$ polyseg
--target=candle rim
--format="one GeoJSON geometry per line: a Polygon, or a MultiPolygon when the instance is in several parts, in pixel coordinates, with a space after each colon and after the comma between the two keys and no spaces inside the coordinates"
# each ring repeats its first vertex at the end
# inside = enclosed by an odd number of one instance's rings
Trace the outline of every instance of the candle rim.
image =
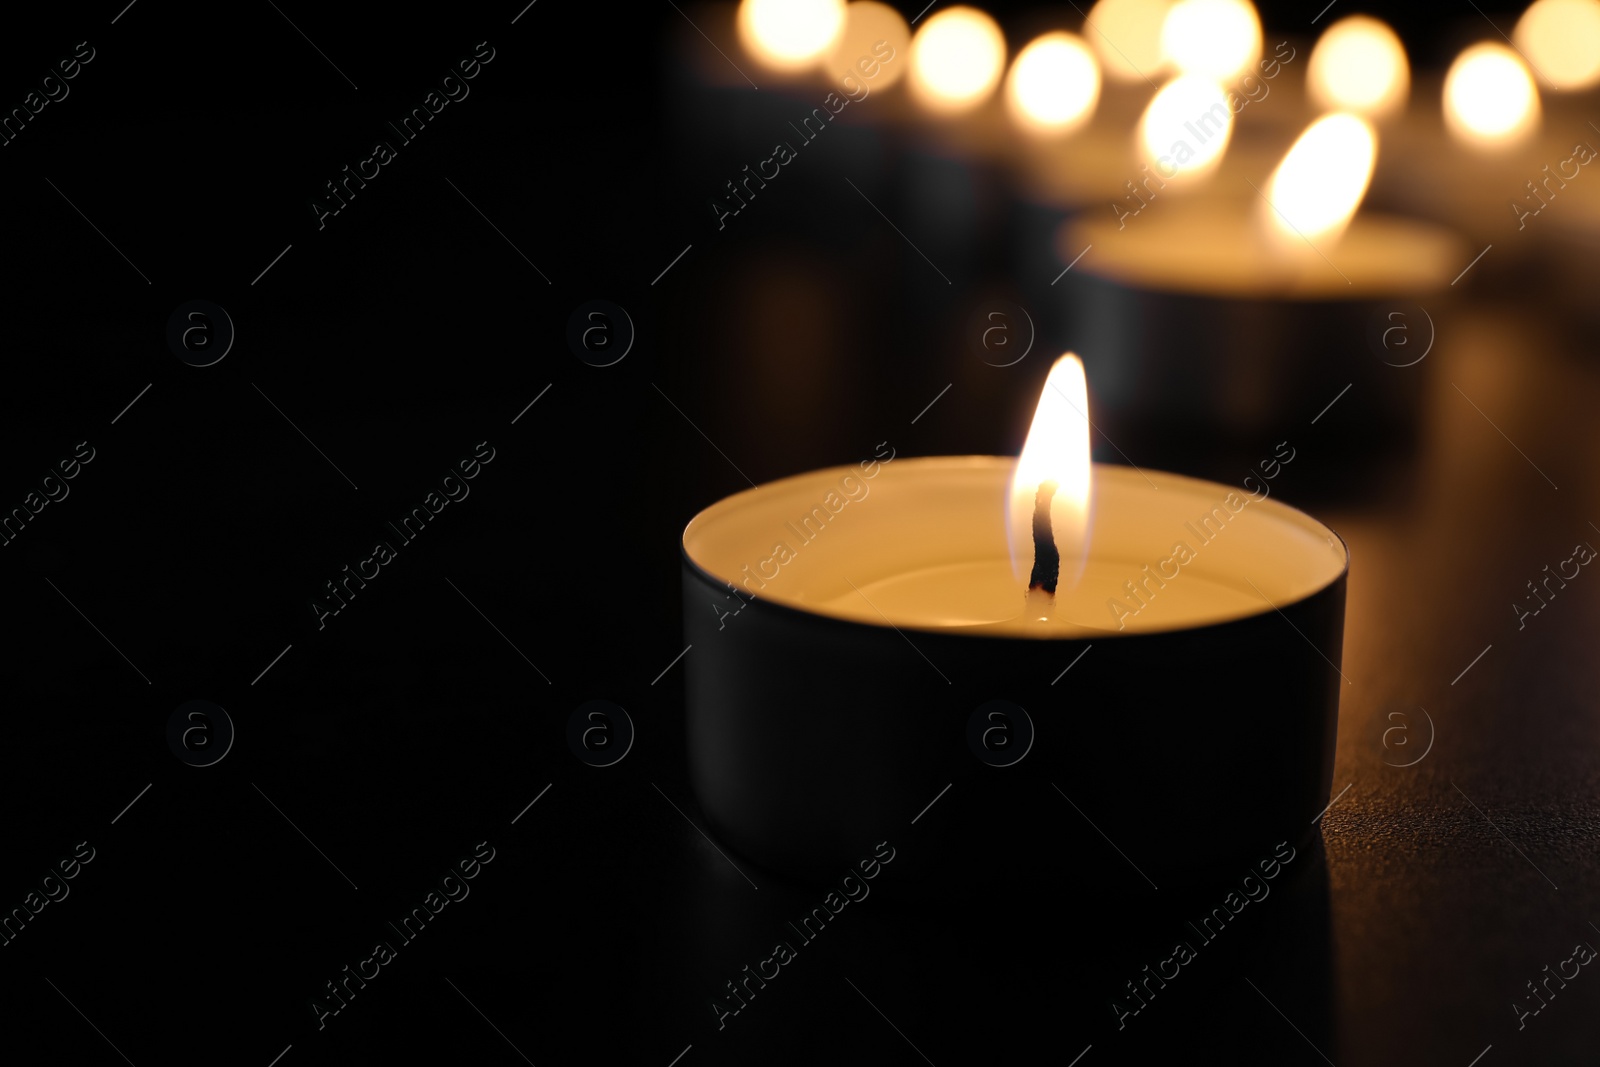
{"type": "Polygon", "coordinates": [[[1252,234],[1235,254],[1260,266],[1243,274],[1220,276],[1171,257],[1149,260],[1150,248],[1170,247],[1175,240],[1191,241],[1236,238],[1236,226],[1248,223],[1250,213],[1258,209],[1257,200],[1239,196],[1193,201],[1144,227],[1127,226],[1131,239],[1114,245],[1105,241],[1112,223],[1097,217],[1073,217],[1060,224],[1054,237],[1057,254],[1068,258],[1087,243],[1109,250],[1104,257],[1087,259],[1074,273],[1136,291],[1183,297],[1261,304],[1360,304],[1399,296],[1422,297],[1447,292],[1454,264],[1470,254],[1467,243],[1452,226],[1394,212],[1360,209],[1349,220],[1346,240],[1330,248],[1323,241],[1316,256],[1309,248],[1296,270],[1286,270],[1268,255],[1269,247],[1252,234]],[[1351,252],[1376,236],[1407,241],[1404,259],[1368,251],[1352,263],[1351,252]],[[1355,273],[1353,280],[1335,263],[1355,273]]]}
{"type": "MultiPolygon", "coordinates": [[[[1009,630],[1001,632],[983,627],[931,627],[912,622],[885,622],[841,617],[752,594],[767,609],[842,626],[901,631],[931,637],[972,637],[998,641],[1053,641],[1065,644],[1146,637],[1153,638],[1204,631],[1246,623],[1325,595],[1348,579],[1351,555],[1349,545],[1337,530],[1297,507],[1272,498],[1254,502],[1268,512],[1279,512],[1279,518],[1297,521],[1329,535],[1340,551],[1341,560],[1335,574],[1306,592],[1280,602],[1264,601],[1262,610],[1208,622],[1126,631],[1085,631],[1081,633],[1037,633],[1009,630]]],[[[855,465],[839,465],[800,472],[737,491],[699,510],[686,524],[679,538],[679,559],[696,577],[718,591],[731,587],[732,580],[718,577],[691,557],[687,543],[693,529],[714,510],[732,506],[734,502],[793,483],[825,476],[841,476],[859,470],[855,465]]],[[[1094,462],[1096,484],[1104,474],[1117,478],[1135,478],[1144,473],[1214,490],[1233,491],[1232,486],[1187,474],[1108,463],[1094,462]]],[[[956,469],[978,470],[998,462],[1014,466],[1017,457],[969,454],[905,457],[896,460],[896,464],[917,467],[943,465],[956,469]]]]}

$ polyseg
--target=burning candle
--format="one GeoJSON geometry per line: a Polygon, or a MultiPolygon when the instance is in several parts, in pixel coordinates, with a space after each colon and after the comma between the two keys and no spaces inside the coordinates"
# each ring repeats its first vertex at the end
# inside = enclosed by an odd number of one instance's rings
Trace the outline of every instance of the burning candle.
{"type": "Polygon", "coordinates": [[[1463,241],[1439,225],[1358,210],[1376,163],[1376,136],[1364,118],[1339,112],[1311,123],[1267,180],[1241,178],[1237,194],[1167,201],[1162,180],[1151,178],[1110,212],[1072,220],[1060,230],[1056,251],[1062,267],[1083,256],[1062,283],[1074,313],[1072,343],[1087,350],[1116,351],[1117,361],[1095,369],[1115,422],[1128,418],[1177,438],[1202,430],[1206,440],[1254,442],[1297,409],[1310,417],[1346,386],[1365,382],[1350,406],[1381,404],[1367,411],[1381,427],[1404,431],[1421,373],[1377,384],[1376,377],[1393,371],[1372,352],[1366,339],[1373,316],[1442,294],[1471,258],[1463,241]]]}
{"type": "MultiPolygon", "coordinates": [[[[1083,33],[1099,54],[1110,87],[1092,129],[1072,139],[1017,144],[1021,184],[1028,198],[1048,205],[1076,207],[1126,196],[1138,185],[1152,181],[1172,192],[1201,187],[1218,168],[1233,139],[1235,117],[1252,101],[1265,100],[1293,50],[1283,41],[1272,59],[1261,60],[1261,28],[1253,6],[1243,0],[1103,0],[1086,17],[1083,33]],[[1169,79],[1150,96],[1158,76],[1169,79]]],[[[1266,110],[1257,105],[1254,117],[1266,110]]]]}
{"type": "Polygon", "coordinates": [[[917,101],[930,111],[951,114],[967,111],[984,102],[999,83],[1005,63],[1005,41],[999,27],[989,15],[973,7],[956,6],[934,14],[917,32],[911,42],[911,85],[917,101]]]}
{"type": "Polygon", "coordinates": [[[1348,113],[1334,113],[1315,121],[1299,138],[1269,180],[1257,212],[1268,222],[1267,229],[1278,238],[1278,247],[1302,258],[1317,251],[1316,242],[1325,242],[1330,248],[1340,242],[1370,183],[1376,159],[1377,142],[1370,125],[1348,113]]]}
{"type": "Polygon", "coordinates": [[[1152,99],[1139,123],[1139,138],[1144,157],[1153,164],[1160,181],[1182,175],[1192,178],[1209,174],[1220,162],[1233,131],[1233,115],[1222,87],[1208,78],[1187,74],[1170,81],[1152,99]]]}
{"type": "Polygon", "coordinates": [[[1117,82],[1142,85],[1166,71],[1166,55],[1162,50],[1162,27],[1174,0],[1098,0],[1083,21],[1083,35],[1097,53],[1108,78],[1117,82]]]}
{"type": "Polygon", "coordinates": [[[1407,99],[1410,77],[1405,51],[1397,35],[1385,23],[1367,16],[1353,15],[1331,24],[1319,39],[1308,60],[1307,91],[1312,101],[1323,110],[1353,112],[1375,120],[1387,119],[1403,111],[1407,99]]]}
{"type": "MultiPolygon", "coordinates": [[[[973,522],[929,547],[941,561],[928,567],[896,567],[882,574],[865,571],[835,585],[836,596],[824,597],[821,584],[800,598],[815,611],[868,623],[888,618],[898,624],[962,629],[1024,637],[1057,637],[1162,630],[1249,615],[1261,610],[1264,601],[1245,584],[1206,568],[1187,576],[1198,580],[1150,586],[1150,565],[1174,556],[1177,543],[1147,544],[1129,556],[1129,545],[1145,541],[1132,527],[1181,531],[1191,553],[1208,530],[1160,521],[1187,506],[1202,515],[1206,496],[1243,502],[1244,495],[1216,485],[1198,491],[1158,474],[1140,475],[1128,468],[1091,468],[1086,380],[1081,361],[1069,353],[1051,369],[1025,444],[1004,489],[1003,540],[998,537],[1002,509],[987,507],[992,524],[973,522]],[[1115,529],[1100,533],[1095,522],[1115,529]]],[[[907,529],[886,537],[887,547],[915,536],[907,529]]],[[[1278,597],[1295,596],[1269,577],[1278,597]]],[[[1232,548],[1248,553],[1244,535],[1232,548]]]]}
{"type": "Polygon", "coordinates": [[[1482,42],[1463,51],[1448,70],[1444,85],[1444,113],[1447,126],[1460,143],[1476,149],[1498,150],[1524,142],[1537,128],[1540,108],[1537,90],[1532,77],[1520,56],[1510,48],[1495,42],[1482,42]]]}
{"type": "MultiPolygon", "coordinates": [[[[1357,212],[1376,164],[1376,137],[1369,124],[1354,115],[1339,113],[1318,120],[1305,130],[1267,182],[1255,185],[1253,196],[1162,204],[1159,187],[1147,181],[1144,195],[1117,206],[1113,213],[1073,221],[1063,231],[1059,250],[1071,260],[1089,244],[1099,253],[1078,269],[1084,274],[1113,278],[1127,285],[1223,299],[1251,297],[1332,299],[1397,295],[1431,290],[1449,281],[1459,245],[1446,231],[1423,223],[1357,212]]],[[[1196,168],[1220,151],[1228,128],[1219,117],[1207,145],[1171,163],[1196,168]]],[[[1157,162],[1162,174],[1168,173],[1166,159],[1157,162]]],[[[1150,150],[1161,142],[1152,134],[1150,150]]]]}
{"type": "Polygon", "coordinates": [[[1030,132],[1048,135],[1061,135],[1075,131],[1089,119],[1099,99],[1101,84],[1100,69],[1093,53],[1081,38],[1065,32],[1054,32],[1039,37],[1024,48],[1015,59],[1007,79],[1007,101],[1016,124],[1030,132]]]}
{"type": "Polygon", "coordinates": [[[846,7],[845,25],[824,64],[826,71],[848,92],[860,93],[862,84],[868,85],[871,92],[880,92],[899,81],[907,69],[906,57],[911,34],[905,20],[896,9],[876,0],[856,0],[846,7]],[[897,58],[887,62],[874,62],[875,58],[886,54],[897,58]]]}
{"type": "Polygon", "coordinates": [[[742,0],[737,15],[738,32],[747,52],[773,71],[792,72],[814,66],[827,54],[846,26],[845,0],[742,0]]]}
{"type": "Polygon", "coordinates": [[[1600,83],[1600,0],[1535,0],[1520,18],[1513,33],[1513,39],[1544,87],[1559,92],[1570,92],[1590,88],[1600,83]]]}
{"type": "Polygon", "coordinates": [[[1381,176],[1374,196],[1401,210],[1444,223],[1467,236],[1478,251],[1493,243],[1492,259],[1476,269],[1463,285],[1481,282],[1489,273],[1513,271],[1533,254],[1533,242],[1513,239],[1520,222],[1507,208],[1531,180],[1539,180],[1541,166],[1569,157],[1574,142],[1591,134],[1583,114],[1570,114],[1541,135],[1543,107],[1533,73],[1518,53],[1499,41],[1483,41],[1465,48],[1452,63],[1437,90],[1438,107],[1415,108],[1392,139],[1395,150],[1391,164],[1381,176]]]}
{"type": "Polygon", "coordinates": [[[900,458],[881,447],[872,461],[792,477],[736,494],[697,514],[683,535],[689,749],[695,790],[711,822],[735,848],[779,869],[825,871],[861,832],[914,816],[947,759],[972,759],[937,746],[981,704],[1004,696],[1036,715],[1041,759],[1064,761],[1059,772],[1094,799],[1118,825],[1130,825],[1160,805],[1231,793],[1246,764],[1272,749],[1266,792],[1232,811],[1245,821],[1212,843],[1146,826],[1161,842],[1163,872],[1291,834],[1298,839],[1329,792],[1347,550],[1333,530],[1270,496],[1280,460],[1265,461],[1235,487],[1152,471],[1090,463],[1088,400],[1082,364],[1069,354],[1052,367],[1020,457],[900,458]],[[1152,726],[1130,778],[1082,772],[1082,751],[1104,756],[1135,676],[1152,726]],[[1228,729],[1215,729],[1182,710],[1180,678],[1191,668],[1213,678],[1273,674],[1272,685],[1241,687],[1230,700],[1228,729]],[[1065,666],[1092,646],[1107,672],[1056,688],[1065,666]]]}
{"type": "Polygon", "coordinates": [[[1098,0],[1086,15],[1084,34],[1096,51],[1108,77],[1116,82],[1144,84],[1165,72],[1169,60],[1162,48],[1162,30],[1174,0],[1098,0]]]}
{"type": "Polygon", "coordinates": [[[1248,72],[1260,57],[1262,42],[1261,25],[1253,4],[1246,0],[1181,0],[1166,14],[1161,33],[1162,50],[1181,73],[1221,82],[1248,72]]]}

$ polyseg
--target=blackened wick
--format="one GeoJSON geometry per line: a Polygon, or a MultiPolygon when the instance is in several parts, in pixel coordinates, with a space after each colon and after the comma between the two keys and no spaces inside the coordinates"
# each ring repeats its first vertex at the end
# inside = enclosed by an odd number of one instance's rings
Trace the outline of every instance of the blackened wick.
{"type": "Polygon", "coordinates": [[[1039,484],[1032,519],[1032,530],[1034,549],[1034,562],[1029,584],[1030,589],[1037,588],[1053,595],[1057,588],[1060,566],[1060,556],[1054,540],[1050,511],[1051,503],[1059,485],[1053,481],[1046,481],[1039,484]]]}

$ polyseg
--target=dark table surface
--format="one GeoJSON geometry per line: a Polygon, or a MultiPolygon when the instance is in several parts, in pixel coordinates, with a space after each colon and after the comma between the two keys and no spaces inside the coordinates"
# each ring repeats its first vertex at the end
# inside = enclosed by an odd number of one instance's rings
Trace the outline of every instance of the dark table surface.
{"type": "MultiPolygon", "coordinates": [[[[1226,877],[1155,891],[1128,859],[1138,841],[1101,842],[1047,789],[1024,804],[972,777],[880,833],[896,860],[740,1012],[720,1020],[711,1004],[827,891],[754,864],[711,836],[686,774],[677,535],[696,510],[753,482],[861,458],[886,439],[902,454],[1015,453],[1064,316],[1042,240],[1062,215],[1020,204],[997,173],[934,155],[861,122],[815,148],[722,230],[706,205],[804,96],[704,89],[680,61],[687,21],[668,7],[627,28],[607,9],[456,10],[423,23],[389,10],[324,16],[285,9],[222,15],[144,0],[128,10],[68,14],[0,41],[10,101],[87,37],[97,56],[0,156],[7,201],[7,388],[0,392],[1,507],[18,505],[83,441],[94,456],[0,553],[7,635],[0,680],[8,705],[0,908],[32,914],[0,949],[6,1062],[298,1064],[408,1061],[722,1063],[1181,1062],[1403,1064],[1590,1063],[1599,986],[1574,950],[1600,941],[1595,893],[1600,733],[1592,676],[1600,581],[1581,571],[1536,615],[1517,617],[1530,583],[1600,535],[1593,412],[1600,409],[1594,326],[1562,294],[1583,291],[1592,261],[1507,242],[1434,304],[1432,350],[1392,380],[1413,399],[1408,436],[1366,426],[1364,398],[1280,412],[1259,449],[1290,439],[1298,452],[1277,493],[1334,526],[1351,548],[1333,801],[1266,895],[1133,1013],[1127,989],[1235,885],[1226,877]],[[320,229],[310,202],[482,40],[497,50],[471,88],[320,229]],[[469,486],[335,615],[311,607],[460,461],[493,452],[469,486]],[[1000,299],[1036,312],[1040,354],[1001,370],[973,355],[966,327],[1000,299]],[[172,309],[198,298],[226,307],[238,338],[216,366],[186,366],[164,340],[172,309]],[[587,767],[566,743],[572,709],[598,698],[627,708],[637,736],[621,763],[587,767]],[[585,366],[566,343],[570,315],[593,298],[626,307],[637,340],[615,367],[585,366]],[[235,733],[223,760],[186,766],[167,739],[174,711],[191,699],[225,707],[235,733]],[[335,1016],[326,989],[383,941],[395,953],[335,1016]],[[449,905],[428,894],[475,849],[480,863],[449,905]],[[82,861],[51,904],[29,894],[75,850],[82,861]],[[394,927],[430,898],[438,915],[410,941],[394,927]],[[1005,825],[947,849],[952,826],[1005,825]]],[[[1123,416],[1095,441],[1096,457],[1230,480],[1236,456],[1123,416]]],[[[1202,796],[1173,814],[1201,836],[1223,832],[1202,796]]],[[[1193,710],[1230,729],[1226,697],[1201,686],[1193,710]]]]}

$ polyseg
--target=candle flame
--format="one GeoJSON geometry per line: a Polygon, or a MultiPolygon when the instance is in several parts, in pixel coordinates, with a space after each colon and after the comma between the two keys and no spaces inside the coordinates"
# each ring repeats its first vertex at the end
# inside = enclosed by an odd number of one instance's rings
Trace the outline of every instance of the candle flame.
{"type": "Polygon", "coordinates": [[[1069,585],[1085,559],[1092,470],[1090,452],[1087,385],[1083,365],[1077,356],[1069,352],[1056,360],[1049,373],[1010,484],[1008,520],[1012,565],[1019,582],[1027,583],[1034,561],[1033,516],[1041,484],[1050,483],[1057,485],[1049,507],[1053,539],[1061,557],[1063,585],[1069,585]]]}
{"type": "Polygon", "coordinates": [[[1511,145],[1524,139],[1536,129],[1540,109],[1537,91],[1531,75],[1520,57],[1508,47],[1494,42],[1483,42],[1465,49],[1450,67],[1444,83],[1444,111],[1447,124],[1456,138],[1476,147],[1495,148],[1511,145]]]}
{"type": "Polygon", "coordinates": [[[916,33],[911,44],[911,83],[921,103],[933,110],[955,112],[970,109],[988,97],[1000,80],[1005,62],[1005,40],[999,27],[989,15],[972,7],[958,6],[942,11],[928,19],[916,33]]]}
{"type": "Polygon", "coordinates": [[[1163,87],[1152,99],[1141,118],[1139,136],[1142,151],[1161,178],[1169,179],[1181,174],[1196,176],[1206,174],[1219,163],[1229,141],[1233,127],[1233,116],[1225,93],[1219,85],[1207,78],[1188,75],[1178,77],[1163,87]]]}
{"type": "Polygon", "coordinates": [[[1263,206],[1275,232],[1289,244],[1335,242],[1358,209],[1372,177],[1376,155],[1376,136],[1365,119],[1346,113],[1335,113],[1316,120],[1302,133],[1273,174],[1264,195],[1268,203],[1263,206]]]}
{"type": "Polygon", "coordinates": [[[1325,31],[1312,51],[1307,70],[1308,91],[1314,103],[1327,110],[1344,110],[1375,118],[1391,115],[1404,105],[1409,90],[1409,67],[1402,43],[1392,29],[1382,21],[1363,15],[1352,15],[1336,22],[1325,31]]]}
{"type": "Polygon", "coordinates": [[[824,57],[845,28],[846,14],[844,0],[742,0],[737,15],[738,30],[745,48],[763,64],[775,70],[794,71],[813,65],[824,57]]]}
{"type": "Polygon", "coordinates": [[[1172,0],[1098,0],[1086,17],[1083,33],[1096,50],[1106,75],[1117,82],[1140,83],[1164,71],[1168,61],[1161,48],[1161,34],[1172,0]]]}
{"type": "Polygon", "coordinates": [[[1552,89],[1570,91],[1588,88],[1600,82],[1600,0],[1535,0],[1520,18],[1513,33],[1513,40],[1541,80],[1552,89]]]}
{"type": "Polygon", "coordinates": [[[1020,125],[1032,132],[1044,134],[1063,134],[1078,128],[1090,117],[1098,101],[1101,87],[1100,69],[1093,53],[1080,37],[1064,32],[1053,32],[1037,38],[1021,51],[1013,63],[1007,82],[1007,98],[1013,115],[1020,125]]]}
{"type": "Polygon", "coordinates": [[[1259,58],[1262,46],[1262,28],[1254,5],[1247,0],[1180,0],[1168,13],[1161,32],[1161,49],[1180,72],[1222,81],[1247,72],[1259,58]]]}
{"type": "Polygon", "coordinates": [[[885,89],[899,80],[907,69],[906,57],[911,33],[904,17],[894,8],[877,0],[855,0],[847,6],[844,27],[825,61],[825,68],[850,96],[859,93],[865,84],[873,93],[885,89]]]}

